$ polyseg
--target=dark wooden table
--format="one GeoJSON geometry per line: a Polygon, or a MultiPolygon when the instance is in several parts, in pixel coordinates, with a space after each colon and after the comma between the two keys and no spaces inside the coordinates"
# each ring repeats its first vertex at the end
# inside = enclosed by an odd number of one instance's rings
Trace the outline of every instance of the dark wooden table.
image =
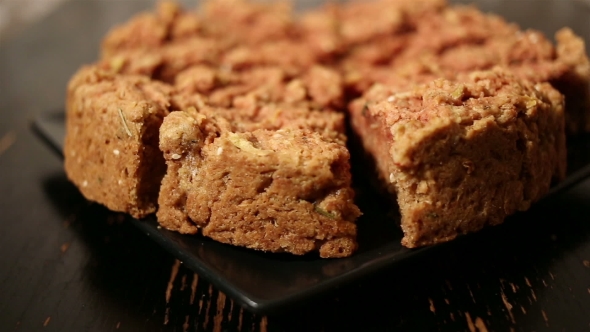
{"type": "MultiPolygon", "coordinates": [[[[152,5],[143,1],[70,1],[44,20],[9,41],[0,41],[0,331],[112,331],[182,331],[205,330],[221,331],[394,330],[421,331],[577,331],[590,330],[590,178],[552,198],[534,206],[531,211],[501,226],[486,230],[486,236],[469,236],[379,273],[332,291],[287,312],[266,316],[250,314],[178,262],[119,215],[85,201],[65,177],[60,159],[36,138],[30,130],[30,122],[37,115],[63,107],[65,85],[69,77],[81,64],[91,62],[96,58],[100,39],[112,24],[126,20],[134,13],[152,5]]],[[[589,42],[590,38],[590,7],[582,0],[499,1],[481,1],[485,9],[499,12],[526,27],[535,27],[551,34],[562,25],[570,25],[589,42]]]]}

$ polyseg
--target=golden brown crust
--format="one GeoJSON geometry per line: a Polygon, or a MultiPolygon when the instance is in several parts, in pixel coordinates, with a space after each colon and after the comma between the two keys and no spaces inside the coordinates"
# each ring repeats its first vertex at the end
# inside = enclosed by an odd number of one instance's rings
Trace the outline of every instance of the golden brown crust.
{"type": "MultiPolygon", "coordinates": [[[[373,83],[401,86],[417,83],[425,83],[437,78],[455,79],[458,74],[479,70],[488,70],[497,66],[502,66],[518,77],[536,82],[549,82],[566,96],[566,128],[571,135],[588,131],[590,120],[590,72],[584,42],[569,29],[564,29],[556,34],[557,46],[553,45],[542,33],[534,30],[521,30],[517,25],[509,23],[497,16],[483,13],[473,6],[432,6],[430,10],[404,16],[399,28],[391,30],[386,34],[373,27],[356,24],[363,11],[357,7],[371,7],[370,19],[376,22],[386,22],[392,19],[392,12],[406,13],[405,2],[381,0],[367,3],[346,5],[344,11],[348,10],[354,13],[347,22],[358,27],[355,33],[365,37],[354,42],[347,55],[338,63],[345,75],[345,82],[349,90],[362,95],[373,83]]],[[[346,39],[346,35],[341,31],[335,38],[346,39]]]]}
{"type": "Polygon", "coordinates": [[[260,66],[239,70],[223,66],[219,67],[201,65],[197,65],[182,71],[175,77],[174,84],[179,93],[181,106],[186,109],[186,104],[190,99],[194,99],[196,94],[201,98],[202,104],[219,107],[234,107],[241,108],[253,106],[252,101],[256,104],[283,103],[315,109],[331,109],[340,108],[344,104],[343,85],[341,75],[336,71],[324,66],[316,65],[302,71],[297,75],[290,75],[288,71],[280,66],[260,66]]]}

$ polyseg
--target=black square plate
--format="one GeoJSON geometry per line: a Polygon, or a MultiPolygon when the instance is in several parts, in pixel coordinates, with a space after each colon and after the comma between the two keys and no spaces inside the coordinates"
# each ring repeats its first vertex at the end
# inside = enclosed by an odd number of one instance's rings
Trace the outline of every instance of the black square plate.
{"type": "MultiPolygon", "coordinates": [[[[286,254],[269,254],[218,243],[202,236],[184,235],[159,228],[156,219],[152,216],[142,220],[130,218],[131,222],[187,266],[246,308],[256,313],[266,313],[279,310],[359,278],[431,250],[441,245],[411,250],[401,246],[402,233],[398,225],[399,216],[391,215],[392,205],[388,200],[382,199],[369,187],[357,187],[358,203],[365,215],[358,219],[359,249],[352,257],[337,259],[321,259],[316,255],[297,257],[286,254]]],[[[547,198],[587,177],[590,173],[590,137],[586,136],[568,142],[570,171],[566,180],[553,188],[547,198]]],[[[58,155],[62,155],[63,144],[65,133],[65,116],[63,112],[44,114],[34,121],[34,130],[58,155]]],[[[526,218],[527,213],[519,214],[515,219],[526,218]]],[[[474,234],[468,236],[486,236],[479,234],[474,234]]]]}

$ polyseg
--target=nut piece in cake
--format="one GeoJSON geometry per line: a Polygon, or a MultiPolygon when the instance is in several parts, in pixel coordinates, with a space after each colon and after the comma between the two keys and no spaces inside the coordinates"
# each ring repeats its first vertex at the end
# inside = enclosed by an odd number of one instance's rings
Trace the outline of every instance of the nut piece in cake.
{"type": "Polygon", "coordinates": [[[356,248],[356,218],[361,214],[353,201],[354,194],[350,186],[349,153],[342,143],[315,132],[299,129],[264,130],[260,129],[245,133],[228,130],[231,126],[222,118],[208,117],[192,109],[172,113],[165,119],[160,132],[160,147],[164,153],[168,169],[161,188],[157,217],[161,225],[168,229],[194,234],[201,230],[202,234],[220,242],[271,252],[287,252],[299,255],[318,250],[321,257],[343,257],[351,255],[356,248]]]}
{"type": "Polygon", "coordinates": [[[477,231],[487,224],[493,225],[502,223],[505,217],[517,211],[525,210],[547,192],[552,183],[565,177],[566,161],[563,104],[563,96],[548,84],[520,81],[505,72],[497,71],[474,72],[455,81],[439,80],[404,91],[377,85],[351,106],[351,116],[354,129],[360,136],[367,151],[374,157],[382,180],[389,191],[396,194],[402,216],[401,225],[404,235],[402,244],[408,247],[429,245],[450,240],[461,234],[477,231]]]}
{"type": "Polygon", "coordinates": [[[126,212],[137,218],[141,218],[155,211],[160,183],[165,171],[165,163],[158,146],[158,129],[168,112],[170,87],[144,77],[129,75],[121,76],[92,67],[83,67],[71,80],[68,87],[66,133],[64,150],[65,160],[65,169],[68,177],[80,190],[87,199],[100,203],[115,211],[126,212]]]}

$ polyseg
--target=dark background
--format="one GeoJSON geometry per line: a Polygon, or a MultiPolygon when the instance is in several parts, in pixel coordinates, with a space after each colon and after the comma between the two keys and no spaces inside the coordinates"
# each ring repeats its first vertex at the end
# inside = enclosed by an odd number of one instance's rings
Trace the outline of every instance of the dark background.
{"type": "MultiPolygon", "coordinates": [[[[38,114],[63,108],[67,80],[80,65],[97,59],[99,40],[114,23],[123,22],[138,11],[153,6],[150,1],[77,1],[71,0],[41,22],[0,43],[0,331],[87,331],[294,330],[341,330],[562,331],[590,331],[590,178],[574,187],[536,205],[528,212],[512,218],[505,224],[465,238],[367,278],[332,291],[287,312],[266,317],[248,313],[186,268],[176,263],[172,257],[120,216],[94,204],[87,203],[65,177],[60,159],[32,134],[29,124],[38,114]]],[[[584,0],[495,1],[479,1],[483,9],[501,14],[525,28],[538,28],[551,36],[560,26],[568,25],[590,42],[590,5],[584,0]]],[[[302,1],[301,8],[314,2],[302,1]]]]}

